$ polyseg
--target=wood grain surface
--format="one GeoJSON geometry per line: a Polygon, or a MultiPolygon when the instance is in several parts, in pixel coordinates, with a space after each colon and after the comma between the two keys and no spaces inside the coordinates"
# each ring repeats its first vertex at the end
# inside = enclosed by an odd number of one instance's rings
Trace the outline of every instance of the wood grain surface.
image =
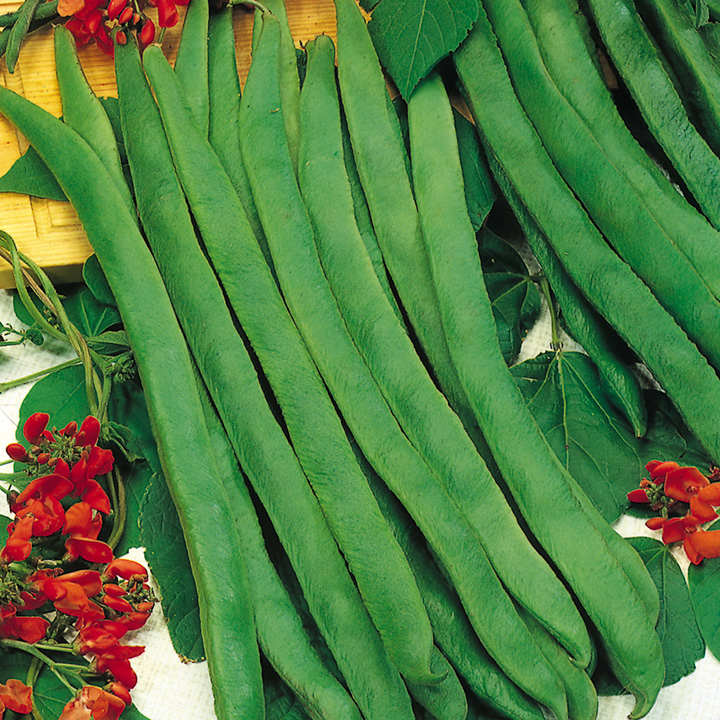
{"type": "MultiPolygon", "coordinates": [[[[77,217],[69,203],[46,200],[8,193],[0,193],[0,227],[14,237],[20,248],[45,269],[57,283],[79,280],[82,264],[92,251],[77,217]]],[[[31,35],[25,42],[14,74],[8,73],[4,60],[0,60],[1,83],[58,116],[62,113],[55,71],[53,53],[52,30],[46,29],[31,35]]],[[[304,43],[323,32],[335,38],[335,14],[332,0],[288,0],[288,16],[296,43],[304,43]]],[[[79,50],[81,62],[90,83],[99,96],[117,96],[112,59],[92,45],[79,50]]],[[[253,13],[239,8],[234,11],[237,62],[243,83],[250,64],[250,42],[253,13]]],[[[0,175],[5,173],[27,147],[27,142],[4,118],[0,117],[0,175]]],[[[173,62],[182,26],[182,21],[176,27],[166,31],[162,49],[173,62]]],[[[0,288],[13,287],[12,275],[8,265],[0,259],[0,288]]],[[[19,3],[0,3],[0,13],[14,10],[19,3]]]]}

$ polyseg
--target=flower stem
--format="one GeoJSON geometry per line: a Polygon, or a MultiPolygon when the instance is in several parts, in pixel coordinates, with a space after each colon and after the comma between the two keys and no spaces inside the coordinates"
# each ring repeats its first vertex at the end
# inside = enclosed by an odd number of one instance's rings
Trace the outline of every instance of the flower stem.
{"type": "Polygon", "coordinates": [[[123,479],[117,471],[113,469],[110,481],[110,486],[114,510],[113,528],[107,543],[114,551],[124,532],[127,519],[127,509],[125,485],[123,479]]]}
{"type": "Polygon", "coordinates": [[[32,373],[28,375],[5,382],[0,384],[0,393],[33,381],[42,377],[69,367],[80,365],[82,361],[78,358],[74,358],[52,367],[32,373]]]}

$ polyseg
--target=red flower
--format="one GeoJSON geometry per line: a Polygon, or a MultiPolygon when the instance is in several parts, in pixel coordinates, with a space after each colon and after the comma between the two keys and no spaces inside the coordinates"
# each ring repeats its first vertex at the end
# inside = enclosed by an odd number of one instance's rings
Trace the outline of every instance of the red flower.
{"type": "Polygon", "coordinates": [[[701,523],[705,523],[715,519],[717,514],[711,505],[710,505],[701,501],[697,495],[693,495],[690,500],[690,513],[701,521],[701,523]]]}
{"type": "Polygon", "coordinates": [[[147,580],[148,576],[147,570],[140,563],[127,559],[115,559],[108,565],[103,572],[103,576],[112,578],[119,577],[128,580],[133,578],[140,577],[144,580],[147,580]]]}
{"type": "Polygon", "coordinates": [[[19,639],[31,644],[39,641],[45,637],[47,630],[49,626],[49,622],[43,618],[39,617],[14,616],[7,619],[0,623],[0,637],[19,639]]]}
{"type": "Polygon", "coordinates": [[[93,508],[86,502],[78,502],[71,506],[65,513],[65,524],[62,533],[75,537],[79,536],[88,538],[97,539],[102,527],[102,519],[100,515],[93,516],[93,508]]]}
{"type": "Polygon", "coordinates": [[[628,501],[636,503],[649,503],[650,499],[647,494],[646,490],[642,488],[638,488],[627,493],[628,501]]]}
{"type": "Polygon", "coordinates": [[[96,686],[84,686],[79,695],[67,704],[58,720],[118,720],[126,705],[124,701],[116,696],[96,686]]]}
{"type": "MultiPolygon", "coordinates": [[[[62,429],[58,431],[59,434],[66,437],[71,437],[75,435],[77,431],[77,421],[71,421],[62,429]]],[[[77,4],[80,6],[82,3],[77,4]]]]}
{"type": "MultiPolygon", "coordinates": [[[[32,697],[32,688],[28,686],[16,679],[10,679],[4,684],[0,684],[0,702],[3,710],[8,709],[21,714],[27,714],[31,712],[33,708],[32,697]]],[[[0,717],[2,717],[2,712],[0,712],[0,717]]]]}
{"type": "Polygon", "coordinates": [[[37,412],[37,413],[31,414],[25,422],[23,428],[23,434],[25,438],[30,444],[34,445],[38,444],[43,437],[43,434],[49,421],[49,414],[37,412]]]}
{"type": "Polygon", "coordinates": [[[646,464],[645,468],[650,474],[652,480],[657,484],[663,484],[666,474],[670,471],[679,467],[678,463],[671,461],[661,461],[653,460],[646,464]]]}
{"type": "Polygon", "coordinates": [[[72,582],[59,582],[56,578],[45,583],[44,592],[57,610],[72,617],[85,618],[103,618],[104,614],[100,608],[91,602],[83,586],[72,582]]]}
{"type": "Polygon", "coordinates": [[[100,432],[100,422],[93,416],[87,416],[83,421],[75,437],[76,444],[80,446],[94,446],[98,440],[100,432]]]}
{"type": "Polygon", "coordinates": [[[97,481],[93,480],[88,480],[81,495],[82,500],[87,503],[93,508],[104,514],[109,514],[111,509],[109,498],[97,481]]]}
{"type": "Polygon", "coordinates": [[[13,505],[13,511],[18,507],[22,507],[29,499],[41,499],[47,497],[53,497],[59,500],[62,499],[73,491],[73,484],[65,477],[59,474],[54,473],[34,479],[17,497],[13,505]]]}
{"type": "Polygon", "coordinates": [[[13,460],[17,462],[24,462],[28,459],[28,454],[26,448],[19,443],[12,443],[7,446],[6,451],[7,455],[13,460]]]}
{"type": "Polygon", "coordinates": [[[30,554],[32,550],[32,545],[30,541],[32,534],[32,530],[34,521],[33,517],[29,516],[12,523],[8,528],[13,527],[10,535],[5,545],[0,552],[0,559],[5,562],[20,561],[25,560],[30,554]]]}
{"type": "Polygon", "coordinates": [[[100,448],[95,445],[90,450],[87,462],[87,476],[90,480],[98,475],[103,475],[109,473],[113,468],[114,460],[113,453],[109,450],[100,448]]]}
{"type": "MultiPolygon", "coordinates": [[[[124,658],[118,659],[101,655],[96,657],[94,664],[95,668],[98,673],[102,673],[109,672],[115,680],[127,688],[130,689],[134,688],[137,683],[137,676],[130,664],[129,660],[124,658]]],[[[118,646],[119,649],[126,646],[118,646]]]]}
{"type": "Polygon", "coordinates": [[[113,559],[113,554],[112,550],[106,543],[92,538],[80,537],[71,537],[66,541],[65,546],[68,554],[74,559],[80,557],[92,563],[100,563],[105,564],[109,562],[113,559]]]}
{"type": "Polygon", "coordinates": [[[117,635],[111,632],[98,622],[84,626],[79,632],[76,642],[78,649],[81,654],[102,654],[119,643],[119,639],[117,635]]]}
{"type": "Polygon", "coordinates": [[[664,491],[666,495],[676,500],[689,503],[691,498],[698,493],[699,490],[709,484],[709,480],[695,467],[678,467],[667,472],[664,484],[664,491]]]}
{"type": "Polygon", "coordinates": [[[83,569],[61,575],[49,581],[51,583],[72,583],[81,587],[87,597],[93,597],[100,594],[102,590],[101,576],[98,571],[87,569],[83,569]]]}
{"type": "Polygon", "coordinates": [[[700,529],[688,536],[685,547],[689,558],[693,564],[698,564],[705,558],[715,558],[720,557],[720,531],[707,531],[700,529]],[[689,546],[690,552],[687,551],[689,546]]]}
{"type": "Polygon", "coordinates": [[[128,706],[131,702],[131,697],[128,689],[124,687],[121,683],[117,682],[111,682],[105,687],[108,691],[114,694],[122,700],[128,706]]]}
{"type": "Polygon", "coordinates": [[[176,5],[181,4],[186,5],[188,2],[177,2],[174,0],[149,0],[151,5],[156,6],[158,10],[158,23],[160,27],[173,27],[179,21],[179,17],[176,5]]]}
{"type": "Polygon", "coordinates": [[[107,594],[103,597],[102,601],[106,606],[119,613],[122,614],[133,612],[133,608],[129,602],[123,598],[119,597],[114,594],[107,594]]]}
{"type": "Polygon", "coordinates": [[[666,520],[662,526],[662,540],[664,544],[672,544],[676,542],[684,541],[687,535],[696,531],[697,527],[700,523],[699,519],[691,515],[687,515],[683,517],[673,518],[666,520]]]}

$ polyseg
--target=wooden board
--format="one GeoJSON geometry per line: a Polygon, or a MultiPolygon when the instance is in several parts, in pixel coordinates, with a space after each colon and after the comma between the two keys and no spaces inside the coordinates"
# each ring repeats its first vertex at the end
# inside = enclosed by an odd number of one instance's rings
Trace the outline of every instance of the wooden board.
{"type": "MultiPolygon", "coordinates": [[[[69,204],[7,193],[0,193],[0,228],[12,235],[21,249],[48,271],[55,282],[68,282],[78,280],[83,262],[92,251],[76,214],[69,204]]],[[[4,61],[0,61],[0,74],[2,83],[57,116],[61,115],[61,105],[55,72],[51,30],[41,30],[28,38],[22,48],[19,61],[14,74],[8,74],[4,61]]],[[[287,3],[290,24],[296,43],[306,42],[322,32],[335,37],[335,14],[332,0],[291,0],[287,3]]],[[[99,96],[117,96],[112,60],[93,45],[79,50],[80,58],[90,84],[99,96]]],[[[250,64],[250,41],[252,25],[252,13],[239,8],[234,11],[237,62],[243,83],[250,64]]],[[[27,147],[27,142],[5,119],[0,117],[0,175],[5,173],[27,147]]],[[[182,22],[166,32],[163,44],[164,53],[174,62],[182,22]]],[[[9,266],[0,259],[0,288],[14,287],[9,266]]],[[[19,3],[0,3],[0,13],[15,9],[19,3]]]]}

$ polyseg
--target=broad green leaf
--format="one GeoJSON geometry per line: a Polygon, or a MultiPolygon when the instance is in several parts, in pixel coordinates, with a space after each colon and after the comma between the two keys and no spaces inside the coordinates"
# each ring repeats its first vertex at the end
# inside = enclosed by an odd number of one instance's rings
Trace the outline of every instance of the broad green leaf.
{"type": "Polygon", "coordinates": [[[489,295],[496,324],[498,337],[503,355],[508,364],[513,363],[517,357],[524,337],[538,319],[541,307],[540,294],[522,259],[510,245],[486,228],[480,235],[480,255],[483,268],[486,287],[489,295]]]}
{"type": "MultiPolygon", "coordinates": [[[[716,658],[720,658],[720,613],[718,609],[720,602],[720,559],[705,559],[701,564],[689,566],[688,574],[689,588],[696,619],[703,637],[709,649],[716,658]]],[[[710,530],[720,530],[720,520],[710,526],[710,530]]]]}
{"type": "Polygon", "coordinates": [[[441,60],[457,48],[469,33],[479,14],[478,0],[455,0],[451,3],[446,0],[381,0],[373,9],[368,28],[382,65],[386,68],[404,98],[408,99],[416,86],[432,69],[441,60]]]}
{"type": "Polygon", "coordinates": [[[106,331],[95,337],[87,338],[87,342],[91,349],[102,355],[116,355],[126,352],[130,349],[129,341],[125,331],[106,331]]]}
{"type": "Polygon", "coordinates": [[[34,149],[30,146],[27,151],[18,159],[0,179],[0,192],[7,192],[60,201],[66,201],[67,199],[62,189],[49,169],[34,149]]]}
{"type": "Polygon", "coordinates": [[[22,431],[24,423],[30,415],[36,412],[46,412],[50,414],[49,428],[54,426],[61,428],[71,421],[81,422],[90,412],[85,389],[85,378],[82,366],[73,366],[56,372],[36,382],[27,394],[20,407],[19,414],[19,420],[16,436],[19,441],[24,442],[22,431]]]}
{"type": "Polygon", "coordinates": [[[120,428],[117,428],[125,439],[125,447],[129,453],[145,458],[154,472],[161,472],[161,468],[155,441],[153,436],[144,396],[139,381],[113,384],[109,407],[109,417],[120,428]],[[131,435],[127,436],[123,429],[128,429],[131,435]]]}
{"type": "MultiPolygon", "coordinates": [[[[146,551],[145,556],[154,577],[159,587],[161,602],[174,648],[179,655],[191,661],[199,661],[205,658],[201,636],[197,596],[180,523],[163,476],[156,474],[148,486],[142,501],[140,516],[141,539],[146,551]]],[[[208,528],[208,533],[212,533],[212,528],[208,528]]]]}
{"type": "MultiPolygon", "coordinates": [[[[656,540],[646,537],[634,537],[627,539],[642,558],[658,590],[660,601],[660,611],[656,629],[661,643],[666,669],[664,686],[671,685],[694,671],[696,662],[705,655],[705,643],[698,627],[692,605],[690,593],[682,572],[668,547],[656,540]]],[[[603,695],[613,695],[625,692],[607,668],[607,662],[603,660],[593,678],[599,693],[603,695]]]]}
{"type": "Polygon", "coordinates": [[[96,255],[92,254],[85,262],[82,271],[82,276],[85,283],[90,291],[99,302],[106,305],[116,306],[116,302],[96,255]]]}
{"type": "Polygon", "coordinates": [[[494,204],[496,196],[494,187],[488,166],[477,136],[474,125],[455,109],[454,112],[455,126],[462,169],[468,213],[476,233],[481,228],[494,204]]]}
{"type": "Polygon", "coordinates": [[[76,325],[82,334],[88,337],[96,336],[120,322],[120,316],[116,308],[100,303],[86,287],[81,287],[81,289],[62,301],[70,320],[76,325]]]}

